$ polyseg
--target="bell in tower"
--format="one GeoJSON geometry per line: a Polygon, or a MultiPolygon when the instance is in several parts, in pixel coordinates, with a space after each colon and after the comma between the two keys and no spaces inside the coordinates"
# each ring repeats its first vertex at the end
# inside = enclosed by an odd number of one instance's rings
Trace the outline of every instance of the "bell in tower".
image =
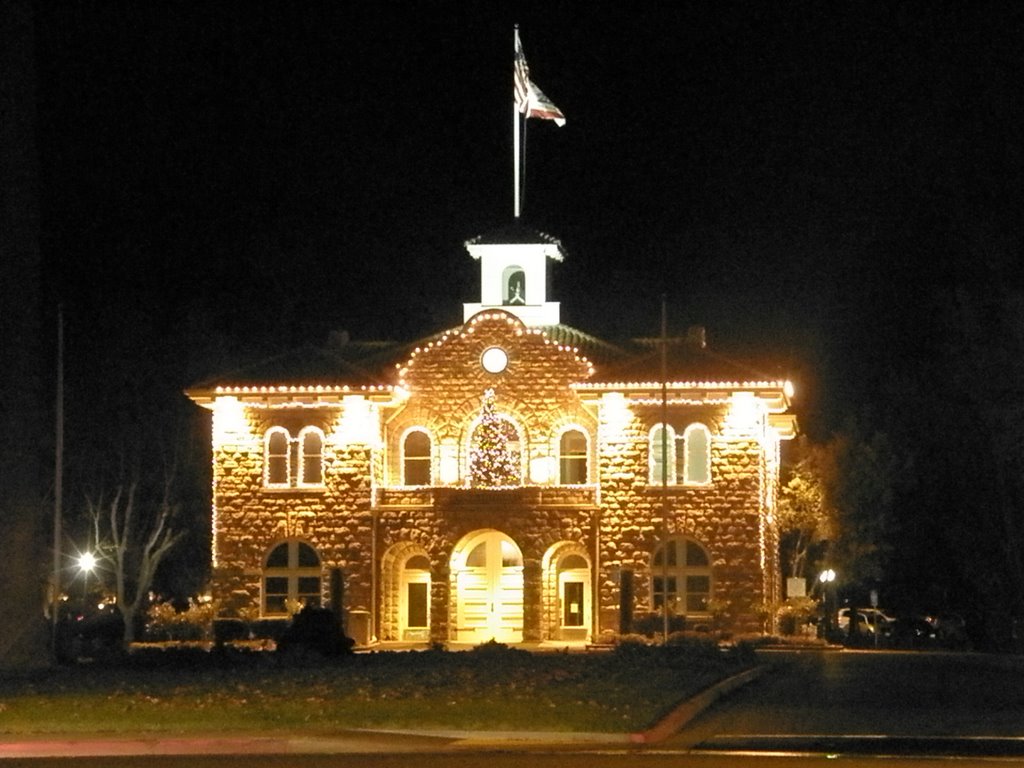
{"type": "Polygon", "coordinates": [[[561,243],[551,236],[531,230],[517,223],[511,227],[466,241],[466,247],[472,257],[481,263],[481,302],[464,304],[464,321],[481,311],[489,309],[502,309],[515,315],[530,327],[554,326],[560,323],[559,303],[550,301],[546,295],[548,258],[563,262],[565,256],[561,243]]]}

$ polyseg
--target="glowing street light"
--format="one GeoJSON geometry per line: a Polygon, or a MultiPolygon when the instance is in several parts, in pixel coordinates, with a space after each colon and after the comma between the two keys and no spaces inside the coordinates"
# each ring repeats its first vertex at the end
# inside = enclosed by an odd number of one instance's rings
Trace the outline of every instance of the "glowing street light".
{"type": "Polygon", "coordinates": [[[832,611],[829,586],[835,582],[836,578],[836,573],[833,569],[829,568],[824,570],[820,573],[818,578],[822,586],[824,607],[823,626],[824,635],[827,639],[831,633],[832,627],[832,611]]]}
{"type": "Polygon", "coordinates": [[[94,554],[90,552],[84,552],[77,559],[77,564],[80,571],[86,574],[90,573],[95,569],[97,562],[94,554]]]}
{"type": "Polygon", "coordinates": [[[83,576],[83,612],[88,601],[88,582],[89,574],[96,568],[97,560],[95,556],[92,552],[87,551],[78,555],[77,564],[80,572],[83,576]]]}

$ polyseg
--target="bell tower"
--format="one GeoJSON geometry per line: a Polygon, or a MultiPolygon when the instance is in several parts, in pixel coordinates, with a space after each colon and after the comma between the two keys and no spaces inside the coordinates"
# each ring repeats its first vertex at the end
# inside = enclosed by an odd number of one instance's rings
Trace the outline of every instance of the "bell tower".
{"type": "Polygon", "coordinates": [[[530,230],[517,224],[507,229],[472,239],[465,244],[470,255],[481,262],[481,302],[464,304],[464,322],[482,310],[501,309],[515,315],[529,327],[558,325],[560,321],[560,303],[547,300],[547,263],[549,258],[561,262],[565,255],[561,243],[551,236],[530,230]]]}

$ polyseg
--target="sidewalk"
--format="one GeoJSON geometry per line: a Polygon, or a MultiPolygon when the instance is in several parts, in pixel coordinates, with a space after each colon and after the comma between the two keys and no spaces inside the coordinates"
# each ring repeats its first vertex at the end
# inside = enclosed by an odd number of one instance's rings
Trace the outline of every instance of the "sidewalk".
{"type": "Polygon", "coordinates": [[[282,734],[209,734],[198,736],[148,735],[36,735],[13,737],[0,735],[0,760],[75,756],[90,757],[148,755],[250,755],[386,753],[484,749],[498,747],[528,748],[534,746],[618,746],[655,744],[669,737],[724,695],[758,678],[769,670],[768,666],[761,666],[732,677],[681,703],[657,724],[642,733],[592,733],[517,731],[435,731],[353,730],[326,733],[282,734]]]}

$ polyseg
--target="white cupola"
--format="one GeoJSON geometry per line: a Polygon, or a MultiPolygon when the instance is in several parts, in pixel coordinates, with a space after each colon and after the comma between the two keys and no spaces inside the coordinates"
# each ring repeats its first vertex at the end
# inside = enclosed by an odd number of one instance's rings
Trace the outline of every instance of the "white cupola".
{"type": "Polygon", "coordinates": [[[558,325],[560,321],[560,304],[547,300],[547,259],[563,261],[565,255],[561,244],[557,239],[516,224],[506,229],[468,240],[465,245],[471,256],[481,262],[481,302],[464,304],[464,322],[482,310],[500,309],[515,315],[529,327],[558,325]]]}

